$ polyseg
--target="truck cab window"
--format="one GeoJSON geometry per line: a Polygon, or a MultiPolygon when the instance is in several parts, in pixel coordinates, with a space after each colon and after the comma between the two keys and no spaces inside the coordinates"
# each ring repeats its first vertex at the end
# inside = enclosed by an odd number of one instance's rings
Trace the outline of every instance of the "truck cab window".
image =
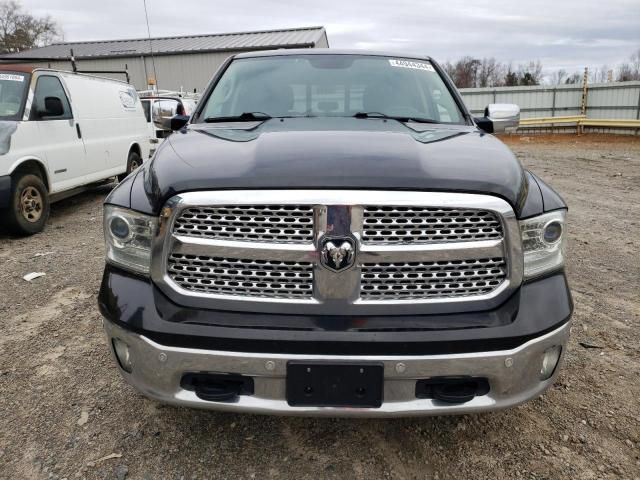
{"type": "Polygon", "coordinates": [[[40,77],[37,82],[34,96],[34,100],[32,110],[32,119],[37,120],[55,120],[72,119],[73,117],[69,102],[66,94],[59,79],[54,76],[46,75],[40,77]],[[45,111],[45,99],[48,97],[56,97],[60,99],[62,103],[64,112],[61,116],[50,117],[46,116],[40,116],[36,113],[40,111],[45,111]]]}

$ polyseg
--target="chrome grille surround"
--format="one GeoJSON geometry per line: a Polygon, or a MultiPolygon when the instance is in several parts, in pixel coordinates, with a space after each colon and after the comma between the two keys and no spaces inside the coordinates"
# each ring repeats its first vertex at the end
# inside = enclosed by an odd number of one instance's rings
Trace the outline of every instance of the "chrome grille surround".
{"type": "Polygon", "coordinates": [[[191,207],[184,210],[176,220],[172,230],[180,236],[201,237],[220,239],[229,239],[262,242],[302,243],[313,241],[313,206],[285,205],[224,205],[212,207],[191,207]]]}
{"type": "Polygon", "coordinates": [[[487,294],[496,288],[505,280],[507,272],[504,258],[498,258],[420,262],[374,263],[362,265],[361,274],[361,299],[392,299],[396,300],[413,299],[422,299],[431,297],[446,298],[456,298],[475,295],[487,294]]]}
{"type": "Polygon", "coordinates": [[[364,211],[362,240],[364,244],[376,243],[381,244],[432,243],[481,240],[488,239],[499,239],[503,237],[502,225],[498,216],[492,211],[473,209],[462,209],[431,207],[373,206],[365,206],[364,211]]]}
{"type": "MultiPolygon", "coordinates": [[[[192,307],[254,312],[319,315],[392,315],[459,312],[498,307],[521,283],[523,267],[518,223],[512,208],[503,199],[485,195],[432,192],[325,190],[240,190],[190,192],[173,196],[164,206],[152,254],[151,279],[175,303],[192,307]],[[381,207],[467,211],[486,211],[500,221],[501,238],[462,239],[458,241],[440,241],[399,243],[363,242],[365,226],[365,209],[370,205],[381,207]],[[185,211],[221,209],[229,206],[241,206],[244,212],[262,206],[286,206],[296,210],[313,211],[312,236],[299,241],[225,237],[182,234],[179,220],[185,211]],[[394,295],[371,293],[386,290],[379,287],[380,272],[370,270],[376,266],[423,265],[425,269],[433,262],[448,262],[444,270],[462,262],[484,259],[503,259],[500,272],[492,273],[487,285],[481,285],[483,273],[474,274],[475,286],[459,288],[451,294],[450,289],[437,287],[430,295],[428,287],[418,287],[422,294],[398,294],[399,289],[413,292],[416,288],[404,288],[413,274],[402,270],[394,295]],[[319,244],[325,236],[350,237],[356,245],[355,266],[338,274],[320,265],[319,244]],[[271,277],[272,289],[257,280],[259,261],[285,266],[300,274],[296,282],[280,283],[271,277]],[[251,268],[239,269],[219,266],[221,259],[244,262],[251,268]],[[207,265],[185,263],[197,276],[192,279],[177,260],[196,260],[207,265]]],[[[422,284],[429,284],[429,278],[422,276],[422,284]]],[[[484,271],[478,266],[473,272],[484,271]]]]}
{"type": "Polygon", "coordinates": [[[171,279],[178,285],[187,290],[209,294],[219,294],[274,298],[311,298],[313,285],[312,262],[295,262],[235,259],[170,253],[168,260],[167,270],[171,279]]]}

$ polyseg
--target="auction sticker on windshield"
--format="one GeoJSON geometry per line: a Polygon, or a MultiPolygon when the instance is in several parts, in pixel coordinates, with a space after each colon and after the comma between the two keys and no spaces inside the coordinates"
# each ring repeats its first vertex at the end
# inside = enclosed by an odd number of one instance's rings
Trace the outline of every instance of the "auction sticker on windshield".
{"type": "Polygon", "coordinates": [[[434,68],[431,64],[422,62],[418,62],[409,60],[395,59],[388,59],[391,66],[395,67],[408,68],[428,71],[431,72],[435,72],[434,68]]]}
{"type": "Polygon", "coordinates": [[[10,81],[23,82],[24,80],[24,76],[12,74],[0,74],[0,80],[6,80],[10,81]]]}

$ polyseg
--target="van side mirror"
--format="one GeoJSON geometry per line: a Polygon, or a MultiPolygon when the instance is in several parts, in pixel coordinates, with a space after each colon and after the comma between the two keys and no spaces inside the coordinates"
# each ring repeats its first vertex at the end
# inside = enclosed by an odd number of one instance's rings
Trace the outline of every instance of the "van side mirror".
{"type": "Polygon", "coordinates": [[[505,132],[507,128],[515,128],[519,126],[520,114],[519,106],[514,104],[490,104],[485,108],[484,117],[476,117],[475,120],[478,127],[488,133],[500,133],[505,132]]]}
{"type": "Polygon", "coordinates": [[[45,97],[44,102],[44,111],[40,111],[38,112],[41,117],[53,117],[62,116],[64,113],[64,107],[61,99],[57,97],[45,97]]]}
{"type": "Polygon", "coordinates": [[[190,117],[186,115],[174,115],[170,120],[170,128],[172,131],[176,131],[181,129],[185,127],[189,121],[190,117]]]}

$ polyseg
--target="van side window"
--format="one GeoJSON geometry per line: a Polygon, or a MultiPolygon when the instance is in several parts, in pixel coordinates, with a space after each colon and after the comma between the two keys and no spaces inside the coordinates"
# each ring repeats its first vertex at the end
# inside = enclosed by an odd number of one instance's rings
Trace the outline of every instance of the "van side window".
{"type": "Polygon", "coordinates": [[[37,81],[32,109],[32,119],[37,120],[51,120],[72,119],[73,117],[68,99],[60,80],[54,76],[45,75],[40,77],[37,81]],[[47,116],[41,117],[36,113],[45,111],[45,97],[56,97],[60,99],[62,103],[64,112],[62,116],[48,117],[47,116]]]}
{"type": "Polygon", "coordinates": [[[141,101],[143,108],[147,123],[151,123],[151,102],[149,101],[141,101]]]}

